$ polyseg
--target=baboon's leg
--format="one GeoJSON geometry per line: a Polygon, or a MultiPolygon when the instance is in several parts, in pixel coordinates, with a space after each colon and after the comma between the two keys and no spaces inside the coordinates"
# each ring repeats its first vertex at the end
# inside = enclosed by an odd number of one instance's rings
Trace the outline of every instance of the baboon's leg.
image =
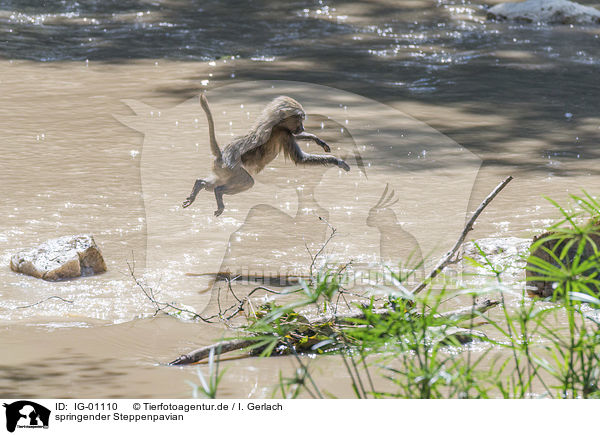
{"type": "Polygon", "coordinates": [[[196,197],[200,190],[202,190],[206,185],[206,181],[202,179],[197,179],[194,185],[191,193],[185,201],[183,202],[182,207],[185,208],[191,205],[194,201],[196,197]]]}
{"type": "Polygon", "coordinates": [[[220,216],[224,210],[223,193],[225,186],[226,185],[223,185],[215,187],[214,191],[215,197],[217,204],[217,210],[213,213],[216,217],[220,216]]]}
{"type": "Polygon", "coordinates": [[[231,195],[239,193],[249,189],[254,185],[254,180],[248,172],[244,168],[240,168],[235,171],[235,175],[228,180],[227,184],[218,186],[214,188],[214,191],[217,204],[217,209],[214,213],[215,216],[220,216],[224,210],[223,194],[231,195]]]}
{"type": "Polygon", "coordinates": [[[328,144],[315,135],[311,133],[305,132],[303,132],[293,136],[299,139],[310,140],[314,141],[317,144],[323,148],[325,152],[330,152],[330,148],[328,144]]]}
{"type": "Polygon", "coordinates": [[[343,160],[333,156],[319,155],[304,153],[291,135],[288,142],[284,145],[286,148],[286,152],[293,161],[297,164],[314,165],[337,166],[347,171],[351,170],[347,163],[343,160]]]}

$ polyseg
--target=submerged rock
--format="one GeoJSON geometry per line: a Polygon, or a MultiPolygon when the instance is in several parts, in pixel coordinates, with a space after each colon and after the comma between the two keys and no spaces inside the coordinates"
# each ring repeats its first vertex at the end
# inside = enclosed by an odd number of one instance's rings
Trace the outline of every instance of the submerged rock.
{"type": "Polygon", "coordinates": [[[520,2],[501,3],[489,9],[487,19],[506,20],[551,24],[600,24],[600,11],[592,7],[586,6],[573,2],[565,0],[529,0],[520,2]]]}
{"type": "Polygon", "coordinates": [[[509,237],[502,238],[487,238],[479,239],[474,242],[468,242],[463,245],[463,256],[469,257],[481,264],[486,265],[486,259],[493,265],[495,269],[503,271],[502,277],[510,281],[515,282],[523,279],[523,269],[525,265],[525,258],[531,241],[523,238],[509,237]]]}
{"type": "Polygon", "coordinates": [[[22,251],[12,256],[10,266],[13,271],[52,281],[104,272],[107,268],[99,248],[91,235],[77,235],[75,236],[66,236],[49,240],[34,248],[22,251]]]}
{"type": "Polygon", "coordinates": [[[457,344],[466,344],[475,341],[487,340],[487,334],[477,330],[451,326],[449,327],[430,327],[428,331],[433,341],[444,345],[451,346],[457,344]]]}

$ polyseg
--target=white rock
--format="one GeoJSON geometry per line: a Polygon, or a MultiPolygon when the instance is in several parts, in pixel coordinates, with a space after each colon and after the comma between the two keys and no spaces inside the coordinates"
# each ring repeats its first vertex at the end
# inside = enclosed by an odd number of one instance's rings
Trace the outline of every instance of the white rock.
{"type": "Polygon", "coordinates": [[[503,278],[512,282],[524,279],[524,269],[526,262],[526,257],[531,240],[513,237],[505,237],[503,238],[485,238],[477,240],[474,242],[466,242],[463,246],[463,256],[470,257],[481,264],[486,265],[486,258],[493,265],[495,269],[503,271],[503,278]],[[476,242],[483,254],[475,247],[476,242]]]}
{"type": "Polygon", "coordinates": [[[106,265],[99,248],[91,235],[77,235],[48,240],[35,248],[22,251],[12,256],[10,266],[13,271],[52,281],[99,273],[106,271],[106,265]]]}
{"type": "Polygon", "coordinates": [[[504,237],[502,238],[487,238],[479,239],[474,242],[466,242],[463,246],[463,254],[481,261],[483,258],[479,250],[475,245],[475,242],[492,263],[496,262],[501,263],[505,261],[512,261],[519,258],[522,254],[526,254],[530,243],[529,239],[518,238],[514,237],[504,237]]]}
{"type": "Polygon", "coordinates": [[[502,3],[493,7],[488,10],[488,19],[511,20],[539,23],[552,24],[600,24],[600,11],[592,7],[586,6],[573,2],[565,0],[529,0],[521,2],[502,3]]]}

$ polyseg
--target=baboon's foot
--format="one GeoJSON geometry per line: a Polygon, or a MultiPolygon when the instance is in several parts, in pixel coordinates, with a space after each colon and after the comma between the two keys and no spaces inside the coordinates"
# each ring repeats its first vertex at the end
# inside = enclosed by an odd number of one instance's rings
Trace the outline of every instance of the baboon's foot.
{"type": "Polygon", "coordinates": [[[214,216],[217,217],[221,215],[223,213],[224,209],[225,208],[221,208],[217,209],[214,213],[214,216]]]}
{"type": "Polygon", "coordinates": [[[194,186],[191,192],[191,193],[183,203],[182,205],[184,209],[185,208],[189,207],[194,201],[197,195],[200,191],[206,187],[207,183],[205,180],[201,179],[197,179],[194,184],[194,186]]]}
{"type": "Polygon", "coordinates": [[[343,160],[339,159],[337,165],[338,163],[338,167],[344,169],[346,171],[350,171],[350,168],[348,164],[343,160]]]}

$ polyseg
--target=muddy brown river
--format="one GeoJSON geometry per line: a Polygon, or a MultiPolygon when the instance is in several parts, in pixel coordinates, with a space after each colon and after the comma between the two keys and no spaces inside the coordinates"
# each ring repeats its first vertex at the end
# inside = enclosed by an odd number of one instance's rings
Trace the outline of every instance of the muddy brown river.
{"type": "MultiPolygon", "coordinates": [[[[508,174],[516,178],[483,213],[470,237],[530,237],[560,216],[543,195],[563,203],[583,189],[595,196],[600,191],[598,140],[600,136],[599,27],[518,25],[486,22],[483,3],[451,1],[335,1],[255,2],[241,13],[242,2],[48,2],[43,9],[34,2],[0,1],[0,193],[0,397],[192,397],[188,381],[196,381],[195,369],[164,366],[176,356],[230,334],[221,326],[159,315],[129,274],[129,267],[163,299],[197,312],[211,313],[232,300],[221,283],[213,284],[209,275],[224,271],[251,276],[306,275],[313,255],[327,239],[332,225],[338,231],[319,260],[337,264],[352,261],[366,268],[408,260],[406,252],[419,249],[428,269],[458,238],[469,212],[508,174]],[[202,191],[191,208],[181,208],[196,178],[209,175],[211,165],[206,120],[197,98],[205,90],[215,117],[218,140],[222,145],[247,130],[264,105],[278,94],[295,97],[308,113],[306,128],[331,144],[333,154],[346,160],[352,169],[296,167],[281,156],[259,175],[251,191],[225,198],[226,211],[216,219],[214,195],[202,191]],[[46,282],[9,271],[10,255],[50,238],[79,233],[93,233],[108,263],[107,273],[63,282],[46,282]]],[[[272,397],[280,373],[291,376],[296,366],[292,358],[228,360],[220,397],[272,397]]],[[[322,389],[340,397],[352,397],[352,390],[339,356],[307,358],[322,389]]],[[[302,143],[307,152],[322,152],[314,144],[302,143]]],[[[240,296],[253,286],[238,284],[240,296]]]]}

